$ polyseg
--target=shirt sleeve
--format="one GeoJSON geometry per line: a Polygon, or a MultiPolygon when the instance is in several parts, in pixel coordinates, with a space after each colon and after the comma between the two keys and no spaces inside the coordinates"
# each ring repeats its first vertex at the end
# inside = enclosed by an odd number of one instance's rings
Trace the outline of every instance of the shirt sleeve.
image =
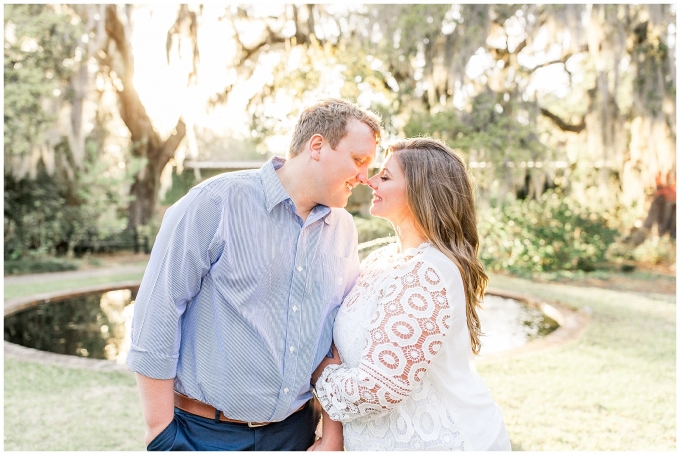
{"type": "Polygon", "coordinates": [[[222,218],[222,203],[216,200],[204,189],[195,189],[166,211],[158,234],[136,299],[132,324],[132,339],[127,361],[131,370],[152,378],[165,379],[175,378],[181,337],[181,319],[188,302],[199,292],[202,279],[220,256],[224,247],[223,237],[219,235],[222,218]]]}
{"type": "Polygon", "coordinates": [[[349,368],[343,364],[326,366],[316,385],[316,390],[320,403],[332,419],[346,422],[363,416],[384,414],[411,395],[421,381],[431,362],[437,354],[450,327],[449,321],[452,313],[446,288],[440,274],[431,266],[422,262],[418,262],[382,287],[376,312],[368,328],[359,368],[349,368]]]}
{"type": "MultiPolygon", "coordinates": [[[[346,282],[341,301],[345,299],[353,287],[359,274],[360,265],[358,247],[358,235],[357,230],[351,215],[348,215],[346,231],[351,235],[351,239],[346,243],[349,245],[353,245],[349,252],[347,269],[345,270],[346,282]]],[[[332,358],[333,354],[332,347],[329,342],[327,353],[326,353],[325,357],[332,358]]],[[[333,318],[334,320],[337,309],[336,307],[333,318]]],[[[318,366],[318,362],[316,362],[314,367],[318,366]]],[[[332,333],[332,326],[329,331],[332,333]]]]}

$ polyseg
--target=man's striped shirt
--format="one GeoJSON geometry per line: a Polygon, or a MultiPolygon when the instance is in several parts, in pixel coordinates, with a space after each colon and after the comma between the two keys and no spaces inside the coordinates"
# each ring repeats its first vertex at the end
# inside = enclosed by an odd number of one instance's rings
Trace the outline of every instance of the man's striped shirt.
{"type": "Polygon", "coordinates": [[[127,360],[131,370],[152,378],[163,379],[175,378],[175,389],[188,396],[210,404],[230,418],[247,421],[281,421],[310,398],[310,375],[330,349],[333,323],[337,309],[358,275],[357,233],[351,215],[344,210],[317,205],[303,222],[275,172],[286,161],[274,157],[260,169],[222,174],[199,184],[166,212],[135,302],[131,349],[127,360]]]}

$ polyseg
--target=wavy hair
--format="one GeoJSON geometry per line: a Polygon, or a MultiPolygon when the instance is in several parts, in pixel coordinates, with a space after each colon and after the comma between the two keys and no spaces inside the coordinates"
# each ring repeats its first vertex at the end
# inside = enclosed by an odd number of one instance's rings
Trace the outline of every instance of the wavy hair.
{"type": "Polygon", "coordinates": [[[465,291],[467,324],[473,353],[478,355],[481,347],[480,337],[482,333],[477,310],[480,306],[488,283],[488,278],[482,264],[477,257],[479,246],[479,240],[476,222],[476,211],[473,190],[473,179],[461,157],[441,141],[429,138],[412,138],[392,144],[387,150],[387,155],[393,154],[402,167],[406,181],[407,203],[414,216],[417,228],[424,237],[456,264],[462,276],[465,291]]]}

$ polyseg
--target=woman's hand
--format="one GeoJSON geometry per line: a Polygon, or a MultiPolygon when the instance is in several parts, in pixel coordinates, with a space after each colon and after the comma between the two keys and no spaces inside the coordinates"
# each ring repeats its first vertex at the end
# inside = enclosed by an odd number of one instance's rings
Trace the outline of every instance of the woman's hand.
{"type": "Polygon", "coordinates": [[[331,420],[325,410],[321,407],[321,438],[316,441],[307,451],[344,451],[344,443],[343,430],[341,422],[331,420]]]}
{"type": "Polygon", "coordinates": [[[334,364],[341,364],[340,356],[333,342],[331,346],[332,348],[333,358],[324,357],[324,358],[312,374],[310,383],[314,386],[325,368],[329,365],[334,364]]]}
{"type": "Polygon", "coordinates": [[[307,451],[344,451],[342,440],[338,441],[328,437],[322,437],[315,442],[307,451]]]}

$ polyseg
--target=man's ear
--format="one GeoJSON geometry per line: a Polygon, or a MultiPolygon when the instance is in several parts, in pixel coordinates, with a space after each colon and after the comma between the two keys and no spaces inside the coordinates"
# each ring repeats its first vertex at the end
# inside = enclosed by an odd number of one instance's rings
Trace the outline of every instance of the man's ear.
{"type": "Polygon", "coordinates": [[[310,155],[313,160],[318,161],[320,158],[321,149],[324,141],[322,134],[316,134],[311,137],[309,141],[309,145],[310,155]]]}

